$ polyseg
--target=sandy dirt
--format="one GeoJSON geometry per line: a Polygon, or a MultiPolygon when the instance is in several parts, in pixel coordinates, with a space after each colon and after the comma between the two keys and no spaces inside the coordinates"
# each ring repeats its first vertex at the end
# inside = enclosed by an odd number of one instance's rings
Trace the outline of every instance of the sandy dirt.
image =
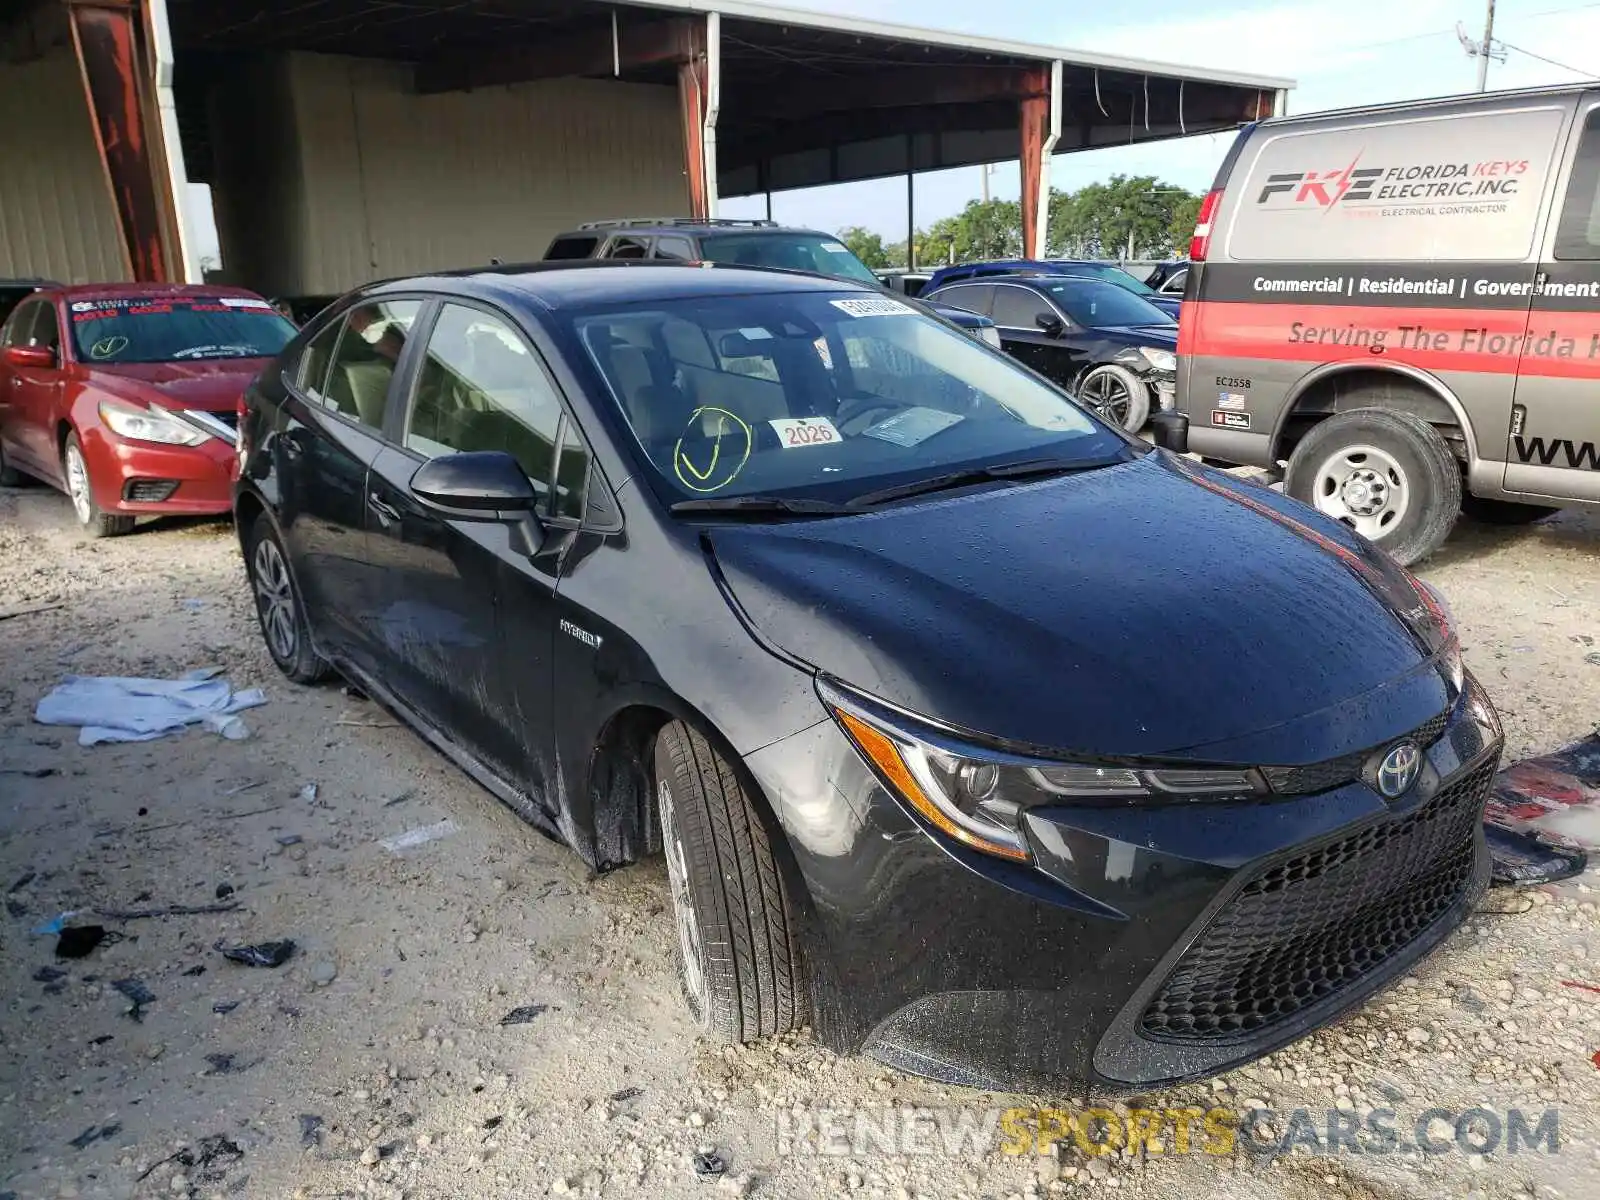
{"type": "MultiPolygon", "coordinates": [[[[1409,979],[1334,1028],[1221,1080],[1149,1098],[1147,1107],[1270,1107],[1283,1127],[1300,1106],[1325,1130],[1327,1109],[1394,1108],[1403,1138],[1427,1108],[1559,1113],[1559,1151],[1285,1155],[1173,1153],[1091,1158],[1072,1144],[1053,1154],[929,1153],[930,1137],[903,1139],[895,1153],[835,1136],[823,1152],[803,1134],[834,1112],[927,1108],[926,1121],[1071,1102],[1083,1097],[1009,1097],[947,1089],[823,1051],[805,1035],[733,1050],[697,1042],[678,995],[665,871],[656,861],[594,879],[572,854],[535,834],[380,709],[335,685],[305,690],[281,680],[261,647],[230,528],[218,523],[161,524],[124,539],[91,543],[76,533],[64,498],[40,487],[0,491],[0,610],[37,602],[61,607],[0,621],[0,1032],[0,1198],[197,1196],[492,1198],[548,1195],[1002,1197],[1112,1192],[1142,1197],[1600,1197],[1600,994],[1561,981],[1600,983],[1600,874],[1530,893],[1492,892],[1480,914],[1409,979]],[[151,743],[79,748],[71,730],[33,724],[34,703],[66,673],[172,676],[221,665],[236,687],[264,687],[270,703],[244,715],[253,736],[237,743],[196,730],[151,743]],[[55,959],[54,938],[29,931],[67,909],[120,935],[78,962],[55,959]],[[289,938],[300,948],[277,970],[234,965],[215,947],[289,938]],[[230,912],[135,919],[96,918],[92,910],[211,905],[228,888],[230,912]],[[399,854],[379,840],[448,820],[454,831],[399,854]],[[721,1156],[724,1173],[702,1182],[693,1159],[703,1149],[721,1156]],[[153,995],[133,1016],[129,980],[153,995]]],[[[1452,600],[1472,665],[1502,707],[1512,756],[1554,749],[1590,732],[1600,715],[1600,591],[1600,517],[1565,515],[1527,530],[1464,529],[1425,572],[1452,600]]]]}

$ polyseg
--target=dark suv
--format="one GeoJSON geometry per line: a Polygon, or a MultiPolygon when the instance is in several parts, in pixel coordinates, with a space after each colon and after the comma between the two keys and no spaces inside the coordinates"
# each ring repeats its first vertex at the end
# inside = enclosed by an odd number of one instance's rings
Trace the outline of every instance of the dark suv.
{"type": "MultiPolygon", "coordinates": [[[[546,261],[598,258],[627,260],[690,261],[795,270],[884,288],[883,281],[835,236],[823,232],[783,226],[768,220],[667,218],[633,218],[590,222],[553,239],[544,256],[546,261]]],[[[952,306],[933,303],[924,307],[998,349],[1001,342],[993,322],[986,316],[952,306]]],[[[909,294],[894,288],[896,295],[909,294]]]]}

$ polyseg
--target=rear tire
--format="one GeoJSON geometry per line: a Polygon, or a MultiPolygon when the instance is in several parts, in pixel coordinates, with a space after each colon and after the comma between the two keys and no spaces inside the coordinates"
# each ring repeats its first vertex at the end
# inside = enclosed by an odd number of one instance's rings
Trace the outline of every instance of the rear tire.
{"type": "Polygon", "coordinates": [[[62,450],[63,479],[79,525],[89,537],[96,538],[123,536],[133,531],[136,518],[130,515],[105,513],[95,502],[92,485],[80,442],[76,432],[68,434],[62,450]]]}
{"type": "Polygon", "coordinates": [[[1087,372],[1080,381],[1077,389],[1079,399],[1107,420],[1131,432],[1139,431],[1148,420],[1150,405],[1149,389],[1139,377],[1127,368],[1114,364],[1103,364],[1087,372]]]}
{"type": "Polygon", "coordinates": [[[250,527],[245,554],[246,568],[266,648],[281,672],[293,682],[308,685],[323,681],[332,674],[332,668],[314,649],[301,595],[288,565],[288,558],[275,528],[266,514],[261,512],[250,527]]]}
{"type": "Polygon", "coordinates": [[[1498,500],[1484,499],[1469,494],[1462,497],[1462,513],[1471,520],[1486,524],[1509,526],[1526,525],[1551,515],[1560,510],[1553,507],[1498,500]]]}
{"type": "Polygon", "coordinates": [[[1285,479],[1286,493],[1363,534],[1405,566],[1421,561],[1442,545],[1462,508],[1461,471],[1447,443],[1431,424],[1409,413],[1373,408],[1347,411],[1320,422],[1300,441],[1290,459],[1285,479]]]}
{"type": "Polygon", "coordinates": [[[693,1016],[707,1035],[728,1044],[779,1035],[803,1024],[810,1009],[797,941],[794,914],[765,825],[736,772],[700,732],[679,721],[662,729],[655,747],[655,769],[662,830],[679,934],[683,985],[693,1016]]]}

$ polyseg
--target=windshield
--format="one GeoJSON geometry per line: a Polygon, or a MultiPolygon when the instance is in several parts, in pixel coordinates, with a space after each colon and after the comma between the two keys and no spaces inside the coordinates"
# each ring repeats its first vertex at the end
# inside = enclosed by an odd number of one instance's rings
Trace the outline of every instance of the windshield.
{"type": "Polygon", "coordinates": [[[122,297],[73,301],[70,305],[73,340],[79,362],[120,364],[265,357],[274,357],[295,334],[295,327],[262,299],[230,296],[122,297]]]}
{"type": "Polygon", "coordinates": [[[1122,451],[1127,444],[1051,386],[998,353],[897,299],[858,292],[818,293],[809,291],[672,301],[579,317],[575,331],[613,392],[624,418],[673,500],[765,496],[847,500],[869,490],[959,469],[1048,457],[1088,459],[1122,451]]]}
{"type": "Polygon", "coordinates": [[[1086,263],[1071,265],[1070,275],[1091,278],[1117,286],[1141,296],[1154,296],[1159,294],[1155,290],[1120,268],[1106,264],[1086,263]]]}
{"type": "Polygon", "coordinates": [[[790,269],[878,285],[877,276],[840,241],[818,234],[769,232],[714,235],[701,237],[702,255],[707,262],[790,269]]]}
{"type": "Polygon", "coordinates": [[[1171,317],[1142,298],[1118,286],[1087,279],[1064,279],[1037,282],[1077,324],[1090,328],[1145,325],[1174,325],[1171,317]]]}

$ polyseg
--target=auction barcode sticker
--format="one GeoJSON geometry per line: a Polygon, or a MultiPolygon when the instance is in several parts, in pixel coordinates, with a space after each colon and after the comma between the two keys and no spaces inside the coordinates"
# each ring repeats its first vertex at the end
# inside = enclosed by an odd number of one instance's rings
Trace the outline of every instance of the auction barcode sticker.
{"type": "Polygon", "coordinates": [[[843,300],[835,300],[830,302],[835,308],[853,317],[865,317],[909,314],[913,312],[911,308],[891,298],[885,297],[863,297],[843,300]]]}

